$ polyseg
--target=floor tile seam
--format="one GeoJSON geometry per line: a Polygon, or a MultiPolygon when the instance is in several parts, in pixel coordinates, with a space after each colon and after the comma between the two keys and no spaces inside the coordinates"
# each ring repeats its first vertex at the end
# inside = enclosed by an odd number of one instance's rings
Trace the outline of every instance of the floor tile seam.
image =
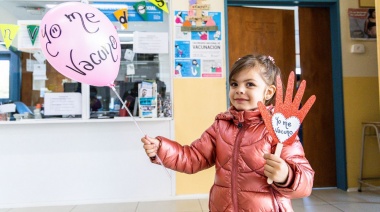
{"type": "Polygon", "coordinates": [[[314,194],[311,195],[314,197],[315,197],[320,200],[327,204],[329,204],[329,201],[326,200],[314,194]]]}
{"type": "Polygon", "coordinates": [[[341,209],[334,205],[330,204],[330,205],[340,211],[344,212],[345,211],[341,209]]]}
{"type": "Polygon", "coordinates": [[[371,204],[380,205],[380,202],[362,202],[358,201],[360,202],[332,202],[331,204],[337,205],[344,204],[371,204]]]}
{"type": "Polygon", "coordinates": [[[345,212],[336,206],[328,202],[327,203],[329,204],[326,204],[340,211],[342,211],[345,212]]]}
{"type": "MultiPolygon", "coordinates": [[[[317,197],[317,198],[330,204],[333,203],[333,204],[338,203],[357,203],[362,201],[360,200],[355,197],[353,197],[357,200],[344,200],[330,201],[322,197],[318,196],[314,194],[313,196],[317,197]]],[[[365,200],[363,201],[368,201],[366,200],[365,200]]]]}
{"type": "Polygon", "coordinates": [[[322,202],[324,203],[314,203],[308,204],[310,203],[306,204],[294,204],[292,203],[293,206],[301,207],[310,206],[316,206],[331,205],[327,202],[322,202]]]}

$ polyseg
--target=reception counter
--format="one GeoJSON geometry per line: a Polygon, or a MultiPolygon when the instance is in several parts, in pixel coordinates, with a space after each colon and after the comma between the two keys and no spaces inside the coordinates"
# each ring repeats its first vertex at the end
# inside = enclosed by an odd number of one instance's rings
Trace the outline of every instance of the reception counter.
{"type": "MultiPolygon", "coordinates": [[[[146,155],[140,139],[143,135],[130,117],[110,119],[53,119],[28,120],[0,122],[0,189],[0,208],[49,205],[60,205],[77,204],[138,201],[169,198],[175,195],[175,173],[169,170],[170,178],[165,170],[160,166],[152,164],[146,155]]],[[[160,135],[173,138],[173,118],[151,119],[144,119],[136,118],[137,122],[144,133],[152,137],[160,135]]]]}

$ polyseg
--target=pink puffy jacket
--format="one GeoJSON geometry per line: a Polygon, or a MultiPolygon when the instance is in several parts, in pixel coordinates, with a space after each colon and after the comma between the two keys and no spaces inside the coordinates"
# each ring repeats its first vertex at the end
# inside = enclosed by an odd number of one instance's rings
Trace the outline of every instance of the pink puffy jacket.
{"type": "MultiPolygon", "coordinates": [[[[242,211],[250,211],[254,212],[263,211],[293,211],[290,199],[309,196],[313,187],[314,172],[305,156],[302,146],[298,139],[291,145],[284,145],[281,156],[289,165],[289,176],[287,182],[281,186],[274,183],[269,185],[263,171],[265,161],[263,157],[265,153],[274,152],[276,145],[266,129],[259,110],[251,111],[236,111],[232,106],[227,112],[217,115],[215,122],[202,135],[189,146],[183,146],[164,137],[156,137],[162,142],[158,151],[158,155],[166,167],[177,171],[191,174],[215,166],[216,170],[214,184],[211,189],[209,199],[209,210],[217,212],[231,211],[235,212],[242,211]]],[[[152,162],[157,164],[157,159],[152,162]]]]}

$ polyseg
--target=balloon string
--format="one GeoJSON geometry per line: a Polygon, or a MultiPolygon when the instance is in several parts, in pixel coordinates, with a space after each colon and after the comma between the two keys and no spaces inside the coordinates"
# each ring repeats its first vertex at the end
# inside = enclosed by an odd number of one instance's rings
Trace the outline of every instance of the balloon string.
{"type": "MultiPolygon", "coordinates": [[[[126,102],[128,101],[123,101],[122,99],[116,90],[114,85],[112,83],[110,86],[111,88],[114,92],[122,104],[122,109],[125,108],[130,116],[133,120],[136,126],[144,137],[147,135],[142,131],[142,130],[138,124],[136,120],[126,105],[126,102]]],[[[156,155],[156,158],[160,164],[166,172],[172,182],[172,179],[170,174],[166,168],[163,164],[161,159],[160,159],[158,155],[156,155]]]]}
{"type": "Polygon", "coordinates": [[[144,137],[145,135],[145,134],[140,127],[134,117],[131,113],[127,106],[126,107],[126,103],[127,101],[124,102],[118,93],[113,85],[110,86],[115,93],[122,104],[123,105],[122,108],[125,108],[127,111],[130,117],[132,117],[133,120],[136,126],[144,137]]]}

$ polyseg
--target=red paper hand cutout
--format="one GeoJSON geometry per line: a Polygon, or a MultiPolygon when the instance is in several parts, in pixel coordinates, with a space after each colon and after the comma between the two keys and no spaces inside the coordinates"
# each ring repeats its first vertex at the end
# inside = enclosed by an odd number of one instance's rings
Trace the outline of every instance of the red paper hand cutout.
{"type": "MultiPolygon", "coordinates": [[[[316,96],[312,95],[303,106],[299,111],[300,103],[302,99],[305,89],[306,85],[306,81],[304,79],[301,83],[293,101],[292,100],[294,85],[294,81],[295,75],[292,71],[289,76],[288,81],[286,92],[285,100],[283,102],[283,98],[282,83],[280,77],[276,78],[277,82],[276,103],[274,111],[274,114],[270,114],[270,112],[266,109],[265,105],[261,102],[258,103],[258,107],[261,113],[267,128],[272,137],[278,142],[280,141],[273,127],[272,120],[272,116],[277,113],[282,114],[287,120],[291,117],[295,117],[299,119],[299,124],[301,124],[306,115],[316,100],[316,96]]],[[[297,135],[298,127],[290,137],[280,143],[292,143],[297,135]]]]}
{"type": "MultiPolygon", "coordinates": [[[[288,81],[285,97],[284,102],[283,99],[282,83],[280,77],[276,78],[277,82],[276,103],[273,115],[267,110],[265,106],[262,102],[258,102],[258,107],[262,115],[265,124],[270,134],[274,139],[278,143],[276,148],[275,155],[280,156],[283,144],[291,144],[295,139],[297,135],[300,125],[304,119],[306,115],[316,100],[316,96],[312,95],[306,102],[300,110],[299,108],[305,89],[306,85],[306,81],[303,80],[300,85],[294,98],[292,100],[294,85],[294,81],[295,75],[292,71],[289,76],[288,81]]],[[[273,181],[268,178],[268,182],[270,185],[273,181]]]]}

